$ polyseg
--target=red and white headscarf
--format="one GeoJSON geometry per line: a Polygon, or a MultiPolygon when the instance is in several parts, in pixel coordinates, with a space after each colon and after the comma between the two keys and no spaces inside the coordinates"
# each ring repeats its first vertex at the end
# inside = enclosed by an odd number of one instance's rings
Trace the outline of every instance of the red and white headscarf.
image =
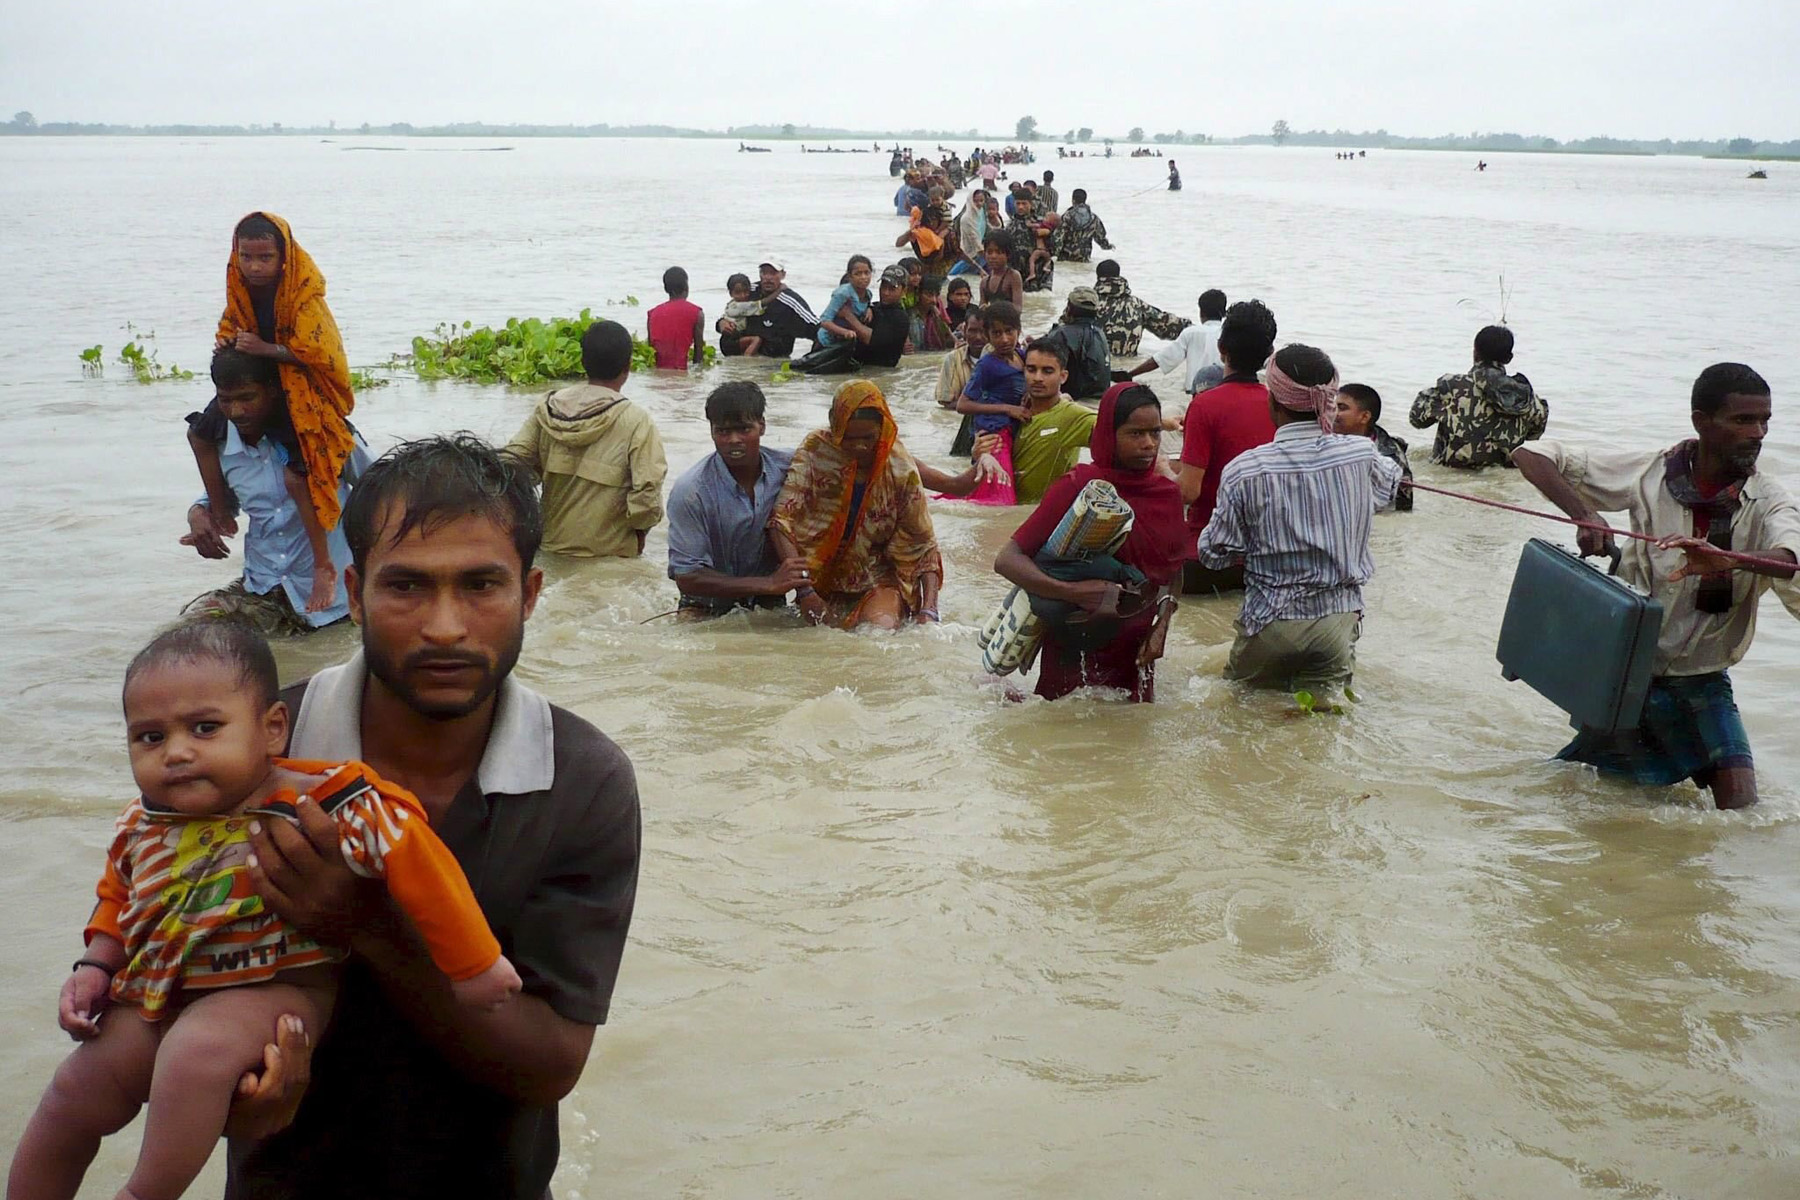
{"type": "Polygon", "coordinates": [[[1283,408],[1293,412],[1309,412],[1315,415],[1322,430],[1328,433],[1334,431],[1335,399],[1340,380],[1335,368],[1330,381],[1315,385],[1303,385],[1292,379],[1278,365],[1272,354],[1265,365],[1266,386],[1272,399],[1283,408]]]}

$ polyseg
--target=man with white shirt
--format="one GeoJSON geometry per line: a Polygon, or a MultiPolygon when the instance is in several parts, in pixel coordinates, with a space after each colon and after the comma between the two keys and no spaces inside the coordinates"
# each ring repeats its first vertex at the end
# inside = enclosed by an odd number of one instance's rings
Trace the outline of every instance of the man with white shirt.
{"type": "Polygon", "coordinates": [[[1166,372],[1180,365],[1183,390],[1191,395],[1206,391],[1224,380],[1225,370],[1218,349],[1219,334],[1228,303],[1226,294],[1218,289],[1209,289],[1199,296],[1200,323],[1188,327],[1155,354],[1124,374],[1123,379],[1133,379],[1159,368],[1166,372]]]}
{"type": "Polygon", "coordinates": [[[1588,523],[1577,536],[1583,556],[1611,550],[1611,536],[1599,529],[1603,512],[1625,512],[1633,532],[1658,541],[1630,540],[1622,550],[1618,575],[1662,603],[1663,616],[1650,686],[1638,727],[1610,735],[1586,728],[1558,755],[1646,785],[1670,785],[1692,779],[1722,810],[1752,806],[1758,798],[1753,758],[1728,673],[1751,648],[1761,595],[1772,589],[1791,613],[1799,617],[1800,508],[1780,483],[1757,468],[1772,414],[1771,388],[1745,363],[1721,363],[1706,367],[1692,386],[1689,417],[1695,436],[1668,449],[1589,449],[1550,440],[1531,440],[1512,451],[1512,461],[1527,480],[1574,519],[1588,523]],[[1750,566],[1719,555],[1720,550],[1745,552],[1771,561],[1767,566],[1750,566]]]}
{"type": "MultiPolygon", "coordinates": [[[[341,524],[327,535],[337,589],[331,604],[309,612],[314,576],[314,559],[303,520],[285,480],[286,453],[269,434],[288,420],[276,361],[224,346],[215,352],[210,369],[219,407],[229,424],[220,451],[220,465],[237,508],[233,513],[216,513],[204,495],[188,511],[189,533],[179,540],[205,558],[223,559],[229,556],[227,540],[237,532],[240,515],[246,522],[242,576],[231,584],[197,598],[184,610],[187,615],[231,616],[249,622],[265,635],[302,634],[344,619],[350,611],[341,573],[352,559],[341,524]]],[[[365,442],[352,430],[355,443],[339,483],[339,503],[346,504],[353,485],[371,461],[365,442]]]]}

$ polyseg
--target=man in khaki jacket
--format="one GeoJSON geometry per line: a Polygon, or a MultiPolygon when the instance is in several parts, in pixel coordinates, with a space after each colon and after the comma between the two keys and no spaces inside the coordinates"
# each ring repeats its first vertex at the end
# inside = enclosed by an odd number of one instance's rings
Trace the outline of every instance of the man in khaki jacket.
{"type": "Polygon", "coordinates": [[[581,557],[637,557],[644,549],[647,532],[664,518],[662,491],[667,469],[662,443],[650,416],[619,393],[630,372],[632,342],[629,333],[615,321],[595,321],[582,337],[582,358],[588,381],[552,392],[539,404],[505,450],[529,467],[541,482],[545,551],[581,557]]]}

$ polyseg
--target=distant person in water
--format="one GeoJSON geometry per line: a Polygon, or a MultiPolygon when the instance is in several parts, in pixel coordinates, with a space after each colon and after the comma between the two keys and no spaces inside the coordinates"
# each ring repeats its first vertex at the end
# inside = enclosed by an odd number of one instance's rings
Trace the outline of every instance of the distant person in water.
{"type": "Polygon", "coordinates": [[[650,310],[647,316],[647,337],[655,351],[657,368],[665,370],[685,370],[690,362],[698,366],[704,361],[703,350],[705,338],[704,314],[700,307],[689,301],[689,278],[684,268],[676,266],[667,269],[663,276],[663,286],[668,300],[650,310]]]}
{"type": "Polygon", "coordinates": [[[1409,415],[1412,426],[1422,429],[1438,426],[1431,461],[1458,468],[1511,466],[1511,452],[1525,442],[1541,437],[1547,427],[1548,405],[1523,374],[1509,374],[1506,368],[1514,356],[1514,335],[1506,326],[1490,325],[1479,331],[1474,342],[1474,366],[1466,373],[1442,376],[1435,385],[1418,393],[1409,415]]]}
{"type": "Polygon", "coordinates": [[[632,345],[630,334],[616,322],[601,320],[589,325],[580,342],[586,382],[551,392],[529,416],[504,452],[529,469],[542,485],[543,550],[579,557],[637,557],[643,552],[648,531],[663,519],[662,489],[667,469],[662,443],[651,417],[621,394],[630,372],[632,345]]]}
{"type": "MultiPolygon", "coordinates": [[[[723,348],[728,340],[747,335],[758,339],[755,353],[763,357],[790,358],[797,340],[816,341],[819,320],[803,297],[786,286],[785,260],[770,254],[759,265],[759,282],[748,298],[763,303],[764,312],[741,323],[729,317],[722,317],[715,323],[723,348]]],[[[742,349],[728,348],[725,353],[744,353],[742,349]]]]}
{"type": "MultiPolygon", "coordinates": [[[[1663,615],[1647,699],[1637,728],[1610,735],[1584,728],[1558,756],[1648,785],[1667,786],[1691,779],[1723,809],[1748,807],[1758,801],[1754,761],[1727,671],[1748,653],[1755,631],[1760,598],[1772,588],[1792,615],[1800,618],[1800,590],[1793,567],[1747,566],[1717,554],[1728,549],[1793,564],[1800,560],[1800,508],[1781,484],[1757,469],[1772,415],[1771,388],[1759,374],[1742,363],[1718,363],[1703,370],[1692,387],[1688,416],[1695,436],[1666,450],[1583,449],[1546,439],[1517,447],[1512,459],[1527,480],[1573,519],[1599,524],[1602,512],[1627,512],[1632,532],[1660,541],[1630,540],[1623,546],[1618,576],[1662,603],[1663,615]]],[[[1613,551],[1611,535],[1585,527],[1576,537],[1583,556],[1613,551]]]]}
{"type": "Polygon", "coordinates": [[[1180,174],[1177,168],[1175,161],[1171,159],[1168,164],[1168,191],[1180,191],[1182,186],[1180,174]]]}
{"type": "Polygon", "coordinates": [[[1406,442],[1389,434],[1379,423],[1382,405],[1380,394],[1373,387],[1359,383],[1346,383],[1341,386],[1335,399],[1334,416],[1334,430],[1340,434],[1372,438],[1380,455],[1400,465],[1404,484],[1395,497],[1394,507],[1395,511],[1412,511],[1413,497],[1410,485],[1412,479],[1406,442]]]}
{"type": "MultiPolygon", "coordinates": [[[[337,583],[352,558],[340,523],[324,536],[324,570],[315,566],[312,532],[305,518],[306,495],[295,496],[289,471],[283,465],[286,453],[271,432],[290,428],[276,360],[223,345],[214,351],[211,367],[216,409],[227,427],[216,452],[224,483],[223,497],[208,492],[187,510],[188,533],[179,540],[204,558],[222,560],[229,557],[228,541],[237,531],[240,516],[245,522],[241,577],[228,586],[203,595],[186,607],[185,614],[230,617],[247,622],[266,635],[305,633],[344,619],[349,614],[348,591],[337,583]]],[[[339,475],[334,501],[339,512],[372,459],[359,435],[352,429],[353,447],[339,475]]]]}
{"type": "Polygon", "coordinates": [[[1091,260],[1092,246],[1096,242],[1109,252],[1115,248],[1108,238],[1103,221],[1088,206],[1088,196],[1085,189],[1075,189],[1072,195],[1072,204],[1061,216],[1057,228],[1057,242],[1056,257],[1063,262],[1087,262],[1091,260]]]}
{"type": "MultiPolygon", "coordinates": [[[[214,344],[277,363],[282,401],[265,433],[276,447],[316,571],[305,602],[312,613],[333,608],[342,589],[326,539],[341,516],[340,482],[357,440],[348,419],[354,405],[349,368],[337,326],[326,301],[325,278],[310,256],[296,243],[285,220],[268,212],[253,212],[234,228],[232,253],[227,268],[227,299],[214,344]]],[[[204,411],[188,415],[189,441],[220,532],[235,533],[229,486],[220,462],[229,424],[216,398],[204,411]]]]}

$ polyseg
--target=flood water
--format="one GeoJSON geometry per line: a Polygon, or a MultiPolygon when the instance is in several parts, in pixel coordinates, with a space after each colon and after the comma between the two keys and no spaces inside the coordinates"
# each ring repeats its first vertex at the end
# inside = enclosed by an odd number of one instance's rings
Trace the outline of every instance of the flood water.
{"type": "MultiPolygon", "coordinates": [[[[1767,1197],[1800,1194],[1800,742],[1792,735],[1800,630],[1771,599],[1756,646],[1734,677],[1761,772],[1764,806],[1747,816],[1705,812],[1694,789],[1633,790],[1547,760],[1569,732],[1558,710],[1499,675],[1492,650],[1520,543],[1562,528],[1423,494],[1416,513],[1379,519],[1353,716],[1296,722],[1284,697],[1245,694],[1219,680],[1236,602],[1185,602],[1151,708],[1087,699],[1012,705],[980,677],[974,631],[1005,591],[990,562],[1022,513],[935,508],[947,565],[942,628],[859,636],[740,616],[700,627],[643,621],[675,607],[659,528],[642,561],[551,562],[520,675],[616,738],[637,764],[646,823],[639,904],[611,1018],[565,1111],[559,1197],[1188,1196],[1767,1197]]],[[[233,221],[253,207],[280,212],[323,268],[353,362],[376,364],[440,322],[598,311],[640,328],[666,265],[685,265],[710,316],[728,274],[784,252],[792,287],[821,305],[851,253],[897,257],[886,155],[738,155],[730,142],[375,140],[0,139],[0,549],[7,563],[0,592],[0,906],[14,913],[0,985],[0,1143],[12,1144],[67,1043],[54,1016],[116,814],[131,793],[117,693],[128,656],[185,602],[233,573],[176,545],[196,484],[180,418],[208,397],[202,381],[139,386],[120,365],[83,379],[78,350],[150,328],[162,358],[204,372],[233,221]]],[[[1266,300],[1287,339],[1314,342],[1383,394],[1421,480],[1522,503],[1534,497],[1513,473],[1455,474],[1425,464],[1430,436],[1403,428],[1413,393],[1468,361],[1472,333],[1507,309],[1522,369],[1550,400],[1552,437],[1644,449],[1684,437],[1692,377],[1719,359],[1747,360],[1772,382],[1777,412],[1762,469],[1800,487],[1793,330],[1800,321],[1800,170],[1687,159],[1497,156],[1483,175],[1466,155],[1181,147],[1184,192],[1161,191],[1165,161],[1048,161],[1063,196],[1088,188],[1138,295],[1189,316],[1202,288],[1266,300]]],[[[355,420],[373,444],[462,427],[505,441],[539,397],[533,392],[399,378],[359,397],[355,420]]],[[[721,380],[767,377],[769,364],[732,362],[699,374],[634,378],[626,391],[658,419],[674,474],[710,451],[701,401],[721,380]]],[[[877,374],[914,452],[943,465],[955,421],[931,404],[935,360],[877,374]]],[[[770,445],[789,446],[824,421],[832,380],[770,386],[770,445]]],[[[356,634],[344,627],[277,647],[286,679],[343,658],[356,634]]],[[[136,1153],[136,1127],[107,1145],[83,1195],[109,1196],[136,1153]]],[[[1058,301],[1028,298],[1027,332],[1044,329],[1058,301]]],[[[1056,292],[1091,281],[1091,268],[1063,264],[1056,292]]]]}

